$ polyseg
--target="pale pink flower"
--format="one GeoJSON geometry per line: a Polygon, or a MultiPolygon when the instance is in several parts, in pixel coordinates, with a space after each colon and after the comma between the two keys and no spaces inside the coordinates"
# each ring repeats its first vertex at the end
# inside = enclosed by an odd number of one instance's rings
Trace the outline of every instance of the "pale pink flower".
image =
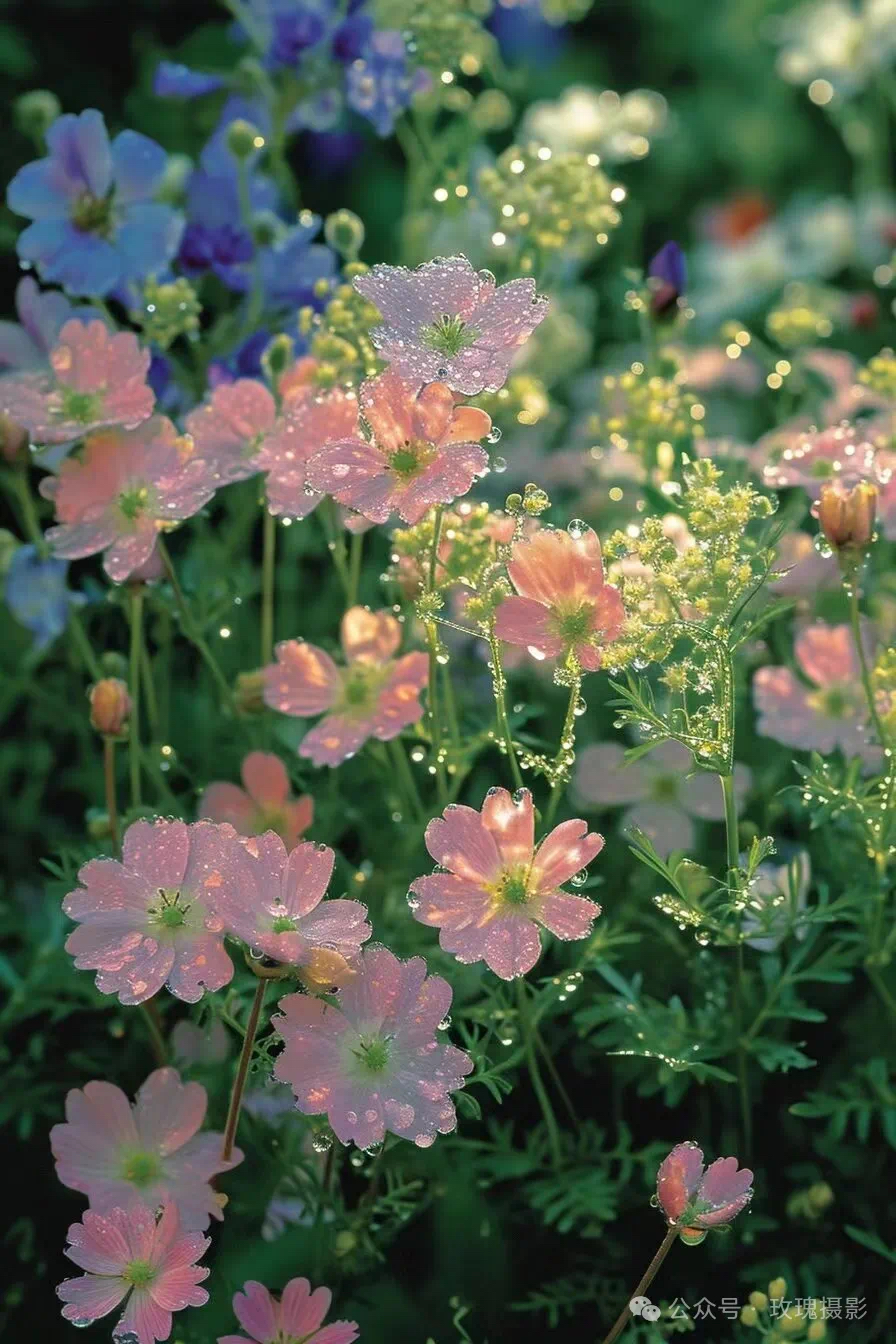
{"type": "Polygon", "coordinates": [[[439,976],[427,976],[426,962],[419,956],[403,963],[383,946],[362,952],[355,977],[339,990],[334,1004],[305,994],[292,994],[279,1001],[282,1014],[272,1019],[285,1044],[273,1067],[275,1076],[292,1087],[298,1109],[305,1115],[326,1113],[338,1140],[366,1149],[382,1141],[387,1130],[426,1148],[431,1145],[438,1133],[450,1133],[457,1125],[450,1093],[463,1085],[463,1077],[473,1069],[473,1061],[464,1051],[438,1041],[436,1033],[451,1006],[452,990],[439,976]]]}
{"type": "Polygon", "coordinates": [[[300,967],[309,986],[318,989],[340,984],[352,975],[349,964],[371,933],[365,905],[348,899],[323,900],[333,871],[335,856],[332,849],[305,841],[289,853],[280,837],[271,831],[244,841],[252,881],[233,885],[219,898],[218,907],[228,931],[278,962],[300,967]]]}
{"type": "Polygon", "coordinates": [[[79,1326],[98,1320],[125,1303],[125,1309],[113,1333],[113,1340],[133,1340],[137,1344],[150,1344],[170,1338],[173,1312],[206,1304],[209,1294],[197,1285],[207,1278],[210,1270],[195,1263],[210,1246],[210,1240],[199,1232],[183,1233],[175,1204],[167,1204],[158,1218],[145,1208],[113,1209],[105,1216],[87,1209],[81,1222],[69,1227],[66,1255],[87,1273],[80,1277],[66,1280],[55,1290],[64,1303],[62,1317],[79,1326]]]}
{"type": "Polygon", "coordinates": [[[221,1206],[210,1183],[217,1174],[238,1165],[243,1155],[237,1148],[230,1162],[221,1162],[222,1133],[199,1133],[207,1110],[207,1090],[196,1082],[182,1083],[178,1072],[170,1067],[153,1071],[139,1089],[132,1107],[121,1089],[105,1081],[92,1081],[68,1093],[66,1100],[66,1123],[51,1128],[50,1141],[60,1182],[86,1195],[94,1212],[107,1213],[115,1207],[127,1211],[140,1207],[154,1210],[167,1201],[176,1205],[185,1231],[204,1231],[211,1217],[222,1219],[221,1206]]]}
{"type": "Polygon", "coordinates": [[[242,762],[241,772],[244,788],[225,781],[215,781],[207,786],[200,798],[197,809],[198,816],[215,822],[231,824],[242,836],[260,835],[269,830],[277,833],[289,849],[293,849],[312,823],[314,806],[311,795],[292,798],[289,777],[283,762],[274,754],[255,751],[248,754],[242,762]]]}
{"type": "Polygon", "coordinates": [[[539,660],[573,654],[584,671],[595,671],[601,666],[603,646],[615,639],[625,618],[619,589],[605,582],[599,540],[590,527],[577,536],[544,527],[529,539],[514,544],[506,569],[518,595],[505,598],[497,609],[496,632],[500,640],[526,647],[531,655],[539,660]]]}
{"type": "Polygon", "coordinates": [[[251,878],[248,858],[238,835],[230,826],[159,819],[132,823],[124,835],[122,861],[104,858],[89,861],[77,874],[82,885],[66,896],[62,910],[79,924],[65,943],[79,969],[97,969],[96,986],[104,993],[117,993],[122,1004],[143,1003],[165,985],[177,998],[196,1003],[205,990],[217,990],[230,981],[234,970],[223,944],[223,921],[217,911],[218,898],[251,878]]]}
{"type": "Polygon", "coordinates": [[[50,351],[48,371],[25,372],[6,378],[0,384],[0,402],[3,412],[28,430],[33,441],[44,444],[64,443],[83,437],[87,432],[109,426],[134,427],[151,416],[155,397],[146,381],[151,352],[140,347],[134,333],[126,332],[113,333],[101,320],[85,323],[73,318],[62,327],[57,345],[50,351]]]}
{"type": "Polygon", "coordinates": [[[804,431],[788,441],[780,441],[777,449],[765,464],[762,473],[766,485],[776,489],[800,485],[813,498],[817,497],[823,484],[833,479],[841,480],[847,487],[862,481],[880,482],[880,474],[876,461],[877,445],[868,438],[865,425],[853,425],[844,422],[825,429],[804,431]]]}
{"type": "Polygon", "coordinates": [[[428,679],[428,659],[418,651],[395,658],[401,639],[401,628],[395,617],[385,610],[374,613],[359,605],[346,612],[341,622],[341,641],[347,665],[340,667],[323,650],[297,639],[280,643],[275,650],[277,662],[265,668],[265,703],[283,713],[298,717],[326,714],[319,724],[305,735],[298,753],[319,765],[335,766],[354,755],[367,739],[390,740],[424,714],[419,696],[428,679]]]}
{"type": "Polygon", "coordinates": [[[779,666],[762,667],[756,672],[753,682],[754,701],[758,715],[757,732],[786,745],[827,755],[839,748],[848,759],[858,755],[870,766],[878,764],[883,757],[872,739],[858,661],[849,625],[831,626],[819,621],[804,628],[797,637],[794,648],[796,661],[808,684],[800,680],[790,668],[779,666]]]}
{"type": "Polygon", "coordinates": [[[355,289],[378,308],[384,322],[371,333],[381,356],[399,373],[418,386],[431,381],[444,382],[454,391],[467,395],[498,390],[506,380],[513,357],[548,313],[548,299],[537,295],[534,280],[517,278],[499,287],[490,271],[476,271],[464,256],[430,260],[413,270],[382,264],[354,280],[355,289]]]}
{"type": "Polygon", "coordinates": [[[226,1028],[219,1018],[213,1018],[203,1028],[188,1019],[183,1019],[176,1024],[170,1036],[171,1053],[176,1060],[188,1065],[208,1066],[222,1063],[230,1055],[231,1037],[226,1028]]]}
{"type": "Polygon", "coordinates": [[[257,379],[241,378],[230,384],[221,384],[214,389],[209,400],[188,415],[185,422],[186,431],[194,441],[196,455],[211,464],[222,482],[233,482],[247,479],[259,471],[258,454],[266,438],[273,430],[277,419],[276,401],[267,388],[257,379]]]}
{"type": "Polygon", "coordinates": [[[326,445],[356,436],[358,420],[358,400],[354,391],[335,388],[324,390],[306,382],[291,387],[276,425],[263,441],[257,461],[258,469],[265,472],[268,507],[272,514],[304,519],[317,505],[323,496],[308,485],[307,468],[308,461],[326,445]]]}
{"type": "Polygon", "coordinates": [[[805,532],[797,530],[782,535],[777,545],[774,566],[770,578],[775,594],[783,597],[812,598],[821,591],[839,586],[841,582],[839,567],[832,555],[823,555],[817,547],[813,538],[805,532]]]}
{"type": "Polygon", "coordinates": [[[657,1177],[657,1199],[669,1225],[679,1227],[683,1239],[692,1243],[703,1239],[707,1230],[730,1223],[752,1198],[753,1173],[748,1169],[739,1169],[736,1157],[720,1158],[704,1169],[703,1151],[694,1143],[689,1141],[675,1146],[660,1165],[657,1177]]]}
{"type": "MultiPolygon", "coordinates": [[[[695,769],[693,755],[683,744],[667,740],[634,762],[626,763],[624,745],[609,742],[590,745],[577,752],[573,788],[580,801],[597,808],[626,807],[622,827],[633,826],[643,831],[664,858],[674,850],[691,851],[696,841],[693,820],[716,821],[724,820],[724,800],[717,776],[704,771],[690,774],[695,769]]],[[[737,763],[734,768],[734,790],[740,804],[751,788],[752,776],[747,767],[737,763]]]]}
{"type": "Polygon", "coordinates": [[[488,453],[477,443],[491,431],[490,417],[476,407],[458,406],[445,383],[431,383],[419,392],[390,369],[361,385],[360,409],[372,433],[370,441],[357,434],[328,444],[308,461],[306,473],[310,487],[328,494],[376,523],[384,523],[394,511],[409,523],[417,523],[434,504],[450,502],[467,493],[476,477],[488,468],[488,453]]]}
{"type": "Polygon", "coordinates": [[[190,440],[179,437],[170,419],[156,415],[133,430],[109,429],[88,435],[81,454],[63,461],[58,477],[46,477],[41,483],[41,494],[54,500],[59,525],[45,535],[56,555],[75,560],[103,551],[105,571],[114,582],[123,582],[154,557],[158,533],[197,513],[211,498],[218,482],[213,470],[201,459],[193,458],[190,440]]]}
{"type": "Polygon", "coordinates": [[[410,906],[417,921],[440,929],[440,946],[464,964],[482,960],[505,981],[525,974],[534,966],[542,950],[539,928],[544,927],[563,941],[587,937],[602,908],[591,900],[562,891],[562,886],[588,865],[604,846],[603,836],[589,832],[586,822],[572,819],[556,827],[535,847],[533,795],[525,788],[512,797],[503,787],[488,791],[480,813],[467,806],[451,805],[427,826],[425,836],[427,850],[442,870],[419,878],[411,884],[410,906]]]}
{"type": "Polygon", "coordinates": [[[247,1337],[254,1344],[353,1344],[359,1334],[356,1322],[336,1321],[324,1326],[323,1321],[331,1306],[332,1294],[328,1288],[320,1287],[312,1291],[309,1280],[296,1277],[287,1283],[280,1297],[275,1297],[259,1282],[249,1280],[233,1298],[233,1310],[245,1334],[220,1336],[216,1344],[247,1344],[247,1337]]]}

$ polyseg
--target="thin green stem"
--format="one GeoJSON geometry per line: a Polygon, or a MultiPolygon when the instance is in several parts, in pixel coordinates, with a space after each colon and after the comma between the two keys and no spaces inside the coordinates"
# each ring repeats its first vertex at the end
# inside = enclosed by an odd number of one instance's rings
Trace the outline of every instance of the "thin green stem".
{"type": "Polygon", "coordinates": [[[845,584],[849,600],[850,621],[862,682],[871,720],[874,726],[880,745],[885,752],[890,749],[889,737],[878,710],[869,666],[861,629],[861,614],[859,600],[858,582],[852,581],[845,584]]]}
{"type": "Polygon", "coordinates": [[[546,1125],[554,1168],[559,1168],[562,1163],[562,1149],[560,1132],[539,1067],[536,1045],[536,1035],[528,1010],[528,987],[524,977],[517,979],[517,993],[518,1011],[530,1078],[546,1125]]]}
{"type": "Polygon", "coordinates": [[[115,769],[115,739],[106,734],[103,739],[104,773],[105,800],[111,836],[116,852],[120,846],[120,834],[115,769]]]}
{"type": "Polygon", "coordinates": [[[575,742],[575,718],[581,690],[581,676],[578,676],[571,685],[569,699],[557,755],[554,762],[554,778],[545,815],[545,826],[550,827],[555,817],[558,805],[569,776],[569,766],[575,742]]]}
{"type": "Polygon", "coordinates": [[[401,780],[402,791],[407,801],[409,811],[416,815],[416,819],[421,819],[427,815],[419,792],[418,787],[400,739],[394,738],[386,744],[388,754],[391,758],[397,777],[401,780]]]}
{"type": "Polygon", "coordinates": [[[88,673],[92,680],[97,681],[102,680],[103,672],[99,660],[94,651],[81,622],[80,616],[75,607],[70,607],[68,615],[68,626],[72,634],[79,653],[88,673]]]}
{"type": "Polygon", "coordinates": [[[44,538],[37,513],[30,485],[27,463],[22,462],[17,465],[14,475],[15,492],[20,505],[24,532],[37,549],[39,555],[43,557],[49,553],[49,548],[44,538]]]}
{"type": "Polygon", "coordinates": [[[578,1127],[580,1123],[579,1118],[548,1048],[537,1027],[533,1026],[533,1036],[545,1066],[564,1105],[572,1123],[578,1127]]]}
{"type": "Polygon", "coordinates": [[[267,985],[266,979],[259,977],[257,984],[246,1027],[245,1034],[230,1099],[222,1146],[221,1162],[230,1162],[233,1152],[247,1077],[267,985]]]}
{"type": "Polygon", "coordinates": [[[253,236],[253,214],[250,190],[250,173],[249,164],[246,159],[238,159],[237,164],[237,177],[238,193],[241,221],[252,242],[253,251],[251,287],[242,328],[242,335],[251,335],[256,331],[264,308],[264,285],[261,267],[261,248],[253,236]]]}
{"type": "Polygon", "coordinates": [[[140,732],[140,694],[143,598],[144,592],[142,584],[131,584],[130,589],[130,631],[129,692],[131,703],[131,711],[129,721],[129,756],[131,807],[137,810],[141,805],[140,732]]]}
{"type": "MultiPolygon", "coordinates": [[[[737,1072],[742,1134],[745,1157],[749,1157],[752,1147],[752,1120],[746,1047],[743,1035],[745,974],[743,941],[738,941],[736,949],[736,969],[734,981],[733,1006],[735,1023],[737,1072]]],[[[736,895],[740,887],[740,853],[739,849],[737,805],[733,776],[727,774],[719,776],[723,797],[725,818],[727,881],[729,889],[736,895]]]]}
{"type": "Polygon", "coordinates": [[[157,543],[167,578],[173,592],[180,613],[182,626],[187,637],[199,653],[213,677],[221,694],[222,699],[228,706],[232,705],[232,691],[220,667],[200,631],[176,575],[168,550],[160,536],[157,543]]]}
{"type": "Polygon", "coordinates": [[[631,1313],[629,1303],[636,1298],[644,1295],[659,1270],[678,1235],[678,1228],[672,1225],[667,1231],[664,1239],[639,1282],[630,1295],[626,1305],[602,1344],[613,1344],[622,1333],[631,1318],[631,1313]]]}
{"type": "Polygon", "coordinates": [[[334,500],[326,498],[317,511],[326,536],[328,548],[332,556],[347,604],[349,605],[351,586],[346,558],[344,537],[341,530],[334,500]]]}
{"type": "Polygon", "coordinates": [[[740,864],[738,833],[737,802],[734,788],[733,775],[719,775],[723,795],[726,835],[726,848],[728,879],[729,886],[736,885],[740,864]]]}
{"type": "Polygon", "coordinates": [[[142,629],[141,650],[141,684],[144,694],[151,739],[155,742],[158,738],[159,710],[152,663],[146,639],[145,622],[142,629]]]}
{"type": "Polygon", "coordinates": [[[352,534],[350,543],[348,589],[347,598],[349,606],[355,605],[358,601],[364,542],[364,533],[358,532],[352,534]]]}
{"type": "Polygon", "coordinates": [[[505,693],[506,684],[501,657],[500,646],[495,633],[495,623],[493,617],[489,626],[488,640],[491,654],[490,662],[498,726],[508,760],[515,789],[525,787],[517,758],[507,713],[505,693]]]}
{"type": "Polygon", "coordinates": [[[159,1067],[164,1067],[168,1061],[168,1053],[167,1046],[162,1029],[161,1018],[156,1003],[151,999],[140,1005],[147,1028],[154,1057],[159,1067]]]}
{"type": "MultiPolygon", "coordinates": [[[[427,619],[425,625],[429,654],[428,691],[428,703],[430,736],[436,771],[438,797],[440,806],[445,806],[448,798],[447,777],[443,745],[443,730],[439,692],[439,665],[440,641],[437,627],[433,619],[427,619]]],[[[433,516],[433,533],[424,595],[431,598],[436,592],[436,574],[444,508],[440,505],[435,508],[433,516]]]]}
{"type": "Polygon", "coordinates": [[[260,657],[262,666],[271,662],[273,657],[274,631],[274,616],[277,525],[275,516],[263,504],[263,549],[262,572],[262,599],[260,633],[260,657]]]}

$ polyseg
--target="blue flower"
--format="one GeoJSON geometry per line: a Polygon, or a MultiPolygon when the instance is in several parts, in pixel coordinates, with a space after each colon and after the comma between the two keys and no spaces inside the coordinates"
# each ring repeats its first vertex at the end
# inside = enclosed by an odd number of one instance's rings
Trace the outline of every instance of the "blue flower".
{"type": "Polygon", "coordinates": [[[349,106],[370,121],[380,136],[391,135],[397,117],[411,104],[412,97],[431,88],[431,78],[426,70],[409,68],[405,42],[400,32],[392,30],[373,32],[361,57],[352,62],[347,71],[347,99],[349,106]]]}
{"type": "MultiPolygon", "coordinates": [[[[187,221],[178,256],[179,265],[187,275],[195,275],[211,269],[229,286],[233,268],[250,262],[254,254],[252,238],[242,222],[235,164],[231,161],[230,172],[221,171],[225,165],[217,162],[213,172],[201,167],[192,174],[187,189],[187,221]]],[[[270,209],[276,204],[276,188],[266,179],[254,173],[250,178],[249,197],[254,212],[270,209]]]]}
{"type": "MultiPolygon", "coordinates": [[[[336,272],[335,255],[327,246],[311,242],[320,229],[321,219],[309,211],[301,211],[298,224],[288,227],[283,225],[272,242],[261,249],[259,263],[266,310],[282,310],[315,303],[314,286],[318,280],[331,278],[336,272]]],[[[239,292],[248,292],[254,284],[254,261],[230,268],[225,282],[239,292]]],[[[281,223],[272,217],[272,225],[281,223]]]]}
{"type": "Polygon", "coordinates": [[[65,630],[70,606],[83,604],[86,600],[82,594],[74,593],[67,588],[68,561],[53,557],[41,557],[36,547],[30,544],[21,546],[15,551],[7,572],[5,587],[5,600],[10,610],[20,623],[35,635],[35,648],[41,651],[65,630]]]}
{"type": "Polygon", "coordinates": [[[200,97],[219,90],[225,86],[226,81],[224,76],[196,71],[185,65],[163,60],[156,69],[153,78],[153,91],[156,96],[189,99],[200,97]]]}
{"type": "Polygon", "coordinates": [[[648,268],[648,276],[652,294],[650,304],[652,313],[659,317],[665,316],[677,309],[677,300],[684,294],[687,284],[687,269],[684,255],[678,243],[670,240],[653,257],[648,268]]]}
{"type": "Polygon", "coordinates": [[[7,202],[11,210],[34,221],[19,237],[17,247],[21,260],[35,264],[44,280],[58,282],[76,294],[105,296],[118,287],[163,271],[178,249],[183,220],[173,208],[151,200],[165,173],[167,157],[160,145],[138,133],[124,130],[110,143],[102,113],[90,108],[79,115],[66,114],[57,119],[46,134],[49,156],[23,166],[8,185],[7,202]]]}

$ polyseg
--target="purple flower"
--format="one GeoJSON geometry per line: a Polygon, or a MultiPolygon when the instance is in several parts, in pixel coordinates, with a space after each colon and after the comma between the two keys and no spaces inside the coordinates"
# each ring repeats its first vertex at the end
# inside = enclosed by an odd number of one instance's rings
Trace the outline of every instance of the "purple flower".
{"type": "MultiPolygon", "coordinates": [[[[321,219],[309,211],[301,211],[298,223],[291,227],[284,226],[271,243],[261,249],[259,264],[266,309],[294,309],[306,305],[320,306],[314,292],[316,281],[334,276],[336,268],[335,255],[327,246],[311,242],[320,229],[321,219]]],[[[237,292],[249,292],[254,281],[254,266],[250,263],[240,263],[229,268],[227,282],[237,292]]]]}
{"type": "Polygon", "coordinates": [[[61,328],[72,318],[89,318],[97,315],[91,310],[74,308],[66,297],[59,291],[41,291],[33,278],[28,275],[20,280],[15,292],[15,302],[19,323],[0,321],[0,371],[33,370],[47,366],[50,351],[57,343],[61,328]]]}
{"type": "Polygon", "coordinates": [[[68,561],[53,557],[41,557],[35,545],[22,545],[15,551],[7,572],[4,595],[8,608],[20,623],[33,633],[35,649],[43,650],[66,629],[69,609],[72,605],[82,605],[86,600],[82,595],[71,592],[67,586],[68,561]]]}
{"type": "Polygon", "coordinates": [[[409,67],[405,42],[401,32],[394,30],[384,30],[372,34],[362,55],[353,62],[348,71],[346,95],[349,106],[370,122],[381,137],[392,134],[396,119],[410,104],[415,95],[431,88],[431,78],[424,69],[413,70],[409,67]]]}
{"type": "Polygon", "coordinates": [[[648,277],[652,295],[650,305],[653,316],[663,317],[675,311],[678,299],[684,294],[687,284],[687,271],[685,257],[679,245],[673,241],[668,241],[653,257],[648,268],[648,277]]]}
{"type": "Polygon", "coordinates": [[[221,75],[196,71],[183,64],[163,60],[156,69],[153,79],[153,93],[159,97],[175,97],[185,99],[200,97],[219,90],[225,85],[225,78],[221,75]]]}
{"type": "Polygon", "coordinates": [[[432,259],[413,270],[381,264],[354,281],[355,288],[379,309],[384,323],[372,331],[373,340],[384,359],[413,383],[443,381],[454,391],[470,395],[497,390],[505,383],[514,354],[548,313],[548,299],[536,294],[534,280],[520,277],[497,288],[494,276],[488,271],[477,272],[465,256],[432,259]]]}
{"type": "Polygon", "coordinates": [[[163,271],[177,250],[183,223],[178,211],[152,200],[165,172],[167,157],[161,146],[144,136],[126,129],[110,143],[102,113],[90,108],[79,115],[66,114],[58,118],[46,134],[49,156],[21,167],[8,186],[7,202],[11,210],[34,221],[18,238],[17,249],[21,260],[35,264],[44,280],[60,283],[76,294],[105,296],[121,285],[163,271]]]}

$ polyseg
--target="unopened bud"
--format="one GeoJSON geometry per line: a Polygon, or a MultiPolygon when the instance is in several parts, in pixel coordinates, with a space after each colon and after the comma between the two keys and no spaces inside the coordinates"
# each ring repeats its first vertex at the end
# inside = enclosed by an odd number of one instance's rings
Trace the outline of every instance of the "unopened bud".
{"type": "Polygon", "coordinates": [[[90,720],[93,727],[104,736],[116,737],[121,734],[131,710],[131,701],[126,684],[120,678],[103,678],[91,688],[89,695],[91,709],[90,720]]]}
{"type": "Polygon", "coordinates": [[[245,715],[251,715],[263,713],[265,709],[264,692],[264,673],[263,669],[256,670],[239,674],[236,680],[234,691],[235,705],[238,713],[245,715]]]}
{"type": "Polygon", "coordinates": [[[787,1285],[786,1280],[782,1277],[778,1277],[769,1282],[768,1287],[768,1298],[775,1300],[783,1300],[787,1292],[787,1285]]]}
{"type": "Polygon", "coordinates": [[[811,1341],[820,1341],[826,1338],[826,1326],[824,1320],[816,1320],[810,1323],[807,1332],[807,1339],[811,1341]]]}
{"type": "Polygon", "coordinates": [[[281,333],[275,337],[266,348],[262,356],[262,364],[272,385],[278,387],[281,378],[294,363],[295,358],[293,341],[287,334],[281,333]]]}
{"type": "Polygon", "coordinates": [[[822,486],[815,512],[823,532],[830,545],[837,551],[863,552],[873,539],[878,493],[877,486],[868,482],[861,482],[849,489],[840,481],[831,481],[822,486]]]}
{"type": "Polygon", "coordinates": [[[758,1311],[762,1311],[768,1308],[768,1298],[766,1294],[760,1291],[755,1291],[749,1294],[749,1304],[758,1311]]]}
{"type": "Polygon", "coordinates": [[[360,218],[352,211],[345,209],[340,209],[329,215],[324,222],[324,236],[327,244],[348,261],[355,261],[365,240],[365,227],[360,218]]]}
{"type": "Polygon", "coordinates": [[[820,1212],[827,1208],[834,1200],[834,1194],[829,1184],[825,1182],[819,1182],[812,1185],[807,1192],[808,1202],[815,1211],[820,1212]]]}
{"type": "Polygon", "coordinates": [[[265,144],[264,138],[256,126],[243,119],[236,119],[227,127],[226,138],[227,148],[233,156],[239,160],[246,160],[257,150],[261,149],[265,144]]]}
{"type": "Polygon", "coordinates": [[[40,146],[47,131],[61,113],[61,104],[56,94],[49,90],[37,89],[21,95],[14,103],[14,116],[18,129],[40,146]]]}
{"type": "Polygon", "coordinates": [[[758,1314],[755,1308],[751,1305],[746,1305],[741,1309],[740,1316],[740,1322],[744,1325],[750,1327],[754,1327],[758,1325],[758,1314]]]}
{"type": "Polygon", "coordinates": [[[778,1333],[786,1337],[792,1337],[802,1334],[806,1324],[806,1315],[798,1306],[788,1306],[776,1320],[776,1329],[778,1333]]]}

